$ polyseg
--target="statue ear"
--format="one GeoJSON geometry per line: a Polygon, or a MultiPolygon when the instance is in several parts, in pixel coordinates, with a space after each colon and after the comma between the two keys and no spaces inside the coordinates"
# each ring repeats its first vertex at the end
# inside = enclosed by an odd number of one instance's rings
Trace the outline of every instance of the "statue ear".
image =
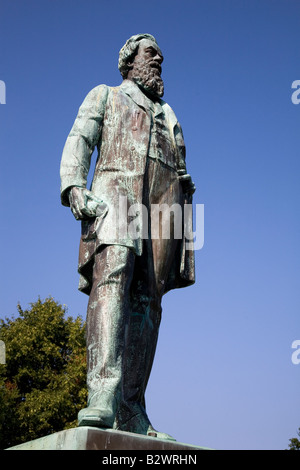
{"type": "Polygon", "coordinates": [[[133,64],[134,60],[132,61],[128,61],[126,65],[126,76],[125,78],[129,77],[128,76],[128,74],[133,68],[133,64]]]}
{"type": "Polygon", "coordinates": [[[127,65],[128,68],[132,69],[134,65],[135,58],[137,54],[136,52],[135,54],[131,56],[128,60],[127,65]]]}

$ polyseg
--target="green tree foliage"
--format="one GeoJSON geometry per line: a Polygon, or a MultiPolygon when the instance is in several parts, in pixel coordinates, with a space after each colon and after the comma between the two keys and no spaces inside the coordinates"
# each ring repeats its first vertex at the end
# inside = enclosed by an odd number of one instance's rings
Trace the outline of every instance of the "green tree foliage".
{"type": "Polygon", "coordinates": [[[85,326],[81,318],[65,317],[66,309],[51,298],[47,298],[44,302],[40,300],[32,304],[30,309],[24,310],[18,305],[19,318],[0,320],[0,340],[4,341],[6,350],[6,365],[0,364],[0,449],[5,448],[75,426],[78,411],[86,405],[87,392],[86,387],[86,352],[84,332],[85,326]]]}
{"type": "MultiPolygon", "coordinates": [[[[289,450],[300,450],[300,440],[297,438],[292,438],[291,440],[290,438],[289,450]]],[[[298,435],[300,438],[300,427],[298,430],[298,435]]]]}

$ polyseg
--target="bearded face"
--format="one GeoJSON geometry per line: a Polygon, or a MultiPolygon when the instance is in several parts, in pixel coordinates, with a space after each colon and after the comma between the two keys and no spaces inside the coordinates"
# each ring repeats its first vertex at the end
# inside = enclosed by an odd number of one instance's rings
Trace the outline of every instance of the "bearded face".
{"type": "Polygon", "coordinates": [[[160,51],[157,46],[152,43],[149,43],[149,41],[143,40],[140,45],[138,53],[135,57],[132,67],[129,74],[131,79],[144,90],[155,97],[162,97],[164,93],[164,84],[161,75],[161,63],[163,59],[160,51]]]}
{"type": "Polygon", "coordinates": [[[133,81],[147,92],[157,97],[162,97],[164,93],[164,85],[163,81],[161,77],[161,69],[160,64],[151,60],[147,62],[141,59],[136,58],[132,72],[131,77],[133,81]]]}

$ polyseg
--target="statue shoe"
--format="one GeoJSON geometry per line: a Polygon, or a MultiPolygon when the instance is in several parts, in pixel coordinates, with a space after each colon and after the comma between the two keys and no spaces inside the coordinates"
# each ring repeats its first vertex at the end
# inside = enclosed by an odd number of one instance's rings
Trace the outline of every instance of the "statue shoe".
{"type": "Polygon", "coordinates": [[[148,417],[144,408],[140,404],[135,404],[135,408],[136,414],[130,414],[130,412],[133,412],[133,405],[130,411],[130,407],[126,408],[124,403],[120,409],[114,424],[114,429],[127,432],[144,435],[161,439],[176,441],[173,437],[166,433],[160,432],[154,429],[148,417]]]}
{"type": "Polygon", "coordinates": [[[147,430],[147,436],[152,437],[156,437],[154,438],[169,440],[176,441],[176,439],[169,435],[169,434],[161,432],[158,431],[153,428],[152,425],[150,425],[147,430]]]}
{"type": "Polygon", "coordinates": [[[79,411],[78,416],[78,426],[89,426],[101,428],[112,428],[114,419],[109,416],[105,416],[102,410],[96,408],[88,407],[79,411]]]}

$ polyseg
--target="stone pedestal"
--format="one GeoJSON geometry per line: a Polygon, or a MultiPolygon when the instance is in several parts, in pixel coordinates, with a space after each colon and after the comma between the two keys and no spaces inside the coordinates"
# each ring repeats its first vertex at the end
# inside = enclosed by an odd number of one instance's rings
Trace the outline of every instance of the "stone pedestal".
{"type": "Polygon", "coordinates": [[[193,451],[206,450],[205,448],[186,444],[175,441],[166,440],[120,431],[110,430],[106,430],[90,427],[78,427],[58,432],[20,445],[18,445],[5,450],[99,450],[106,451],[121,450],[150,451],[154,450],[169,451],[193,451]]]}

